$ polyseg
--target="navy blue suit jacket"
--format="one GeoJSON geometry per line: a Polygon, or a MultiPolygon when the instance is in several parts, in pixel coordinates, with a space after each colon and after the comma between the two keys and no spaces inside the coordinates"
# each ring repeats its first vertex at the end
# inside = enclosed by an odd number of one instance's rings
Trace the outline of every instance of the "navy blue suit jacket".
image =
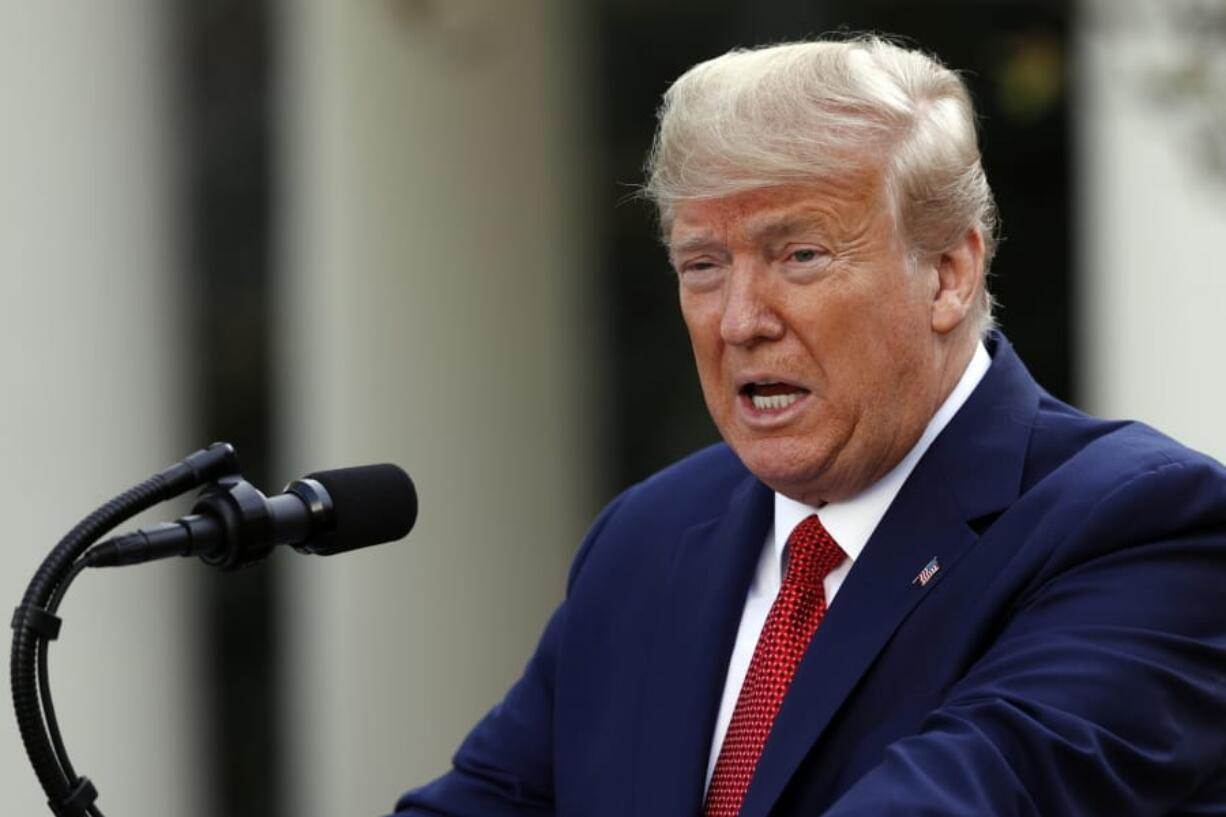
{"type": "MultiPolygon", "coordinates": [[[[1139,424],[1097,421],[1053,399],[1036,385],[1004,339],[995,335],[991,370],[914,470],[851,570],[797,671],[744,800],[743,817],[826,814],[830,817],[1069,815],[1226,815],[1226,473],[1220,465],[1139,424]],[[923,586],[913,579],[935,557],[940,570],[923,586]]],[[[397,808],[412,815],[620,817],[694,817],[700,814],[713,725],[743,603],[773,511],[772,494],[722,445],[692,456],[623,493],[598,518],[575,559],[566,599],[551,620],[522,678],[465,740],[446,776],[403,796],[397,808]]]]}

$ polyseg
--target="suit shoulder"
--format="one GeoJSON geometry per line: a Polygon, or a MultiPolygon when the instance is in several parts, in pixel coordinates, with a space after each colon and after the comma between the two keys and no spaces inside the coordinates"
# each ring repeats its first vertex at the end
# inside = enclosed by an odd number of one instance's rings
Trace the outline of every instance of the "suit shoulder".
{"type": "Polygon", "coordinates": [[[705,501],[714,496],[725,496],[730,493],[748,477],[749,473],[741,461],[725,443],[717,443],[694,453],[658,471],[639,484],[638,492],[644,500],[665,499],[670,502],[705,501]]]}
{"type": "Polygon", "coordinates": [[[1032,438],[1027,474],[1023,481],[1026,488],[1050,480],[1074,480],[1087,489],[1094,487],[1101,491],[1146,475],[1164,473],[1169,475],[1181,471],[1200,474],[1206,478],[1226,481],[1226,468],[1209,456],[1194,450],[1142,422],[1106,420],[1093,417],[1046,396],[1038,413],[1032,438]]]}
{"type": "Polygon", "coordinates": [[[1226,469],[1217,461],[1140,422],[1102,421],[1057,403],[1049,410],[1042,410],[1036,423],[1021,494],[1008,516],[1030,531],[1029,540],[1064,550],[1064,558],[1053,560],[1046,569],[1056,569],[1066,562],[1079,562],[1117,550],[1125,545],[1171,540],[1212,531],[1218,539],[1226,532],[1226,469]]]}
{"type": "Polygon", "coordinates": [[[591,528],[572,566],[571,583],[593,550],[604,550],[608,555],[622,558],[635,553],[642,555],[658,550],[656,544],[675,540],[691,527],[711,520],[725,513],[736,491],[754,478],[726,444],[719,443],[700,450],[664,468],[626,490],[606,507],[591,528]]]}
{"type": "Polygon", "coordinates": [[[658,471],[634,486],[623,495],[618,514],[621,521],[658,528],[688,527],[723,513],[733,492],[752,477],[742,463],[726,444],[719,443],[700,450],[658,471]]]}

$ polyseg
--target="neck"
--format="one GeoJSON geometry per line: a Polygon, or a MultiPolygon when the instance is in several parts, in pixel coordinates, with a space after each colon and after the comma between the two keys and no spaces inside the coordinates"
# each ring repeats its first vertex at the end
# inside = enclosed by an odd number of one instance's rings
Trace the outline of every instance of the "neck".
{"type": "Polygon", "coordinates": [[[933,415],[949,396],[967,368],[980,341],[978,333],[958,331],[957,337],[949,337],[947,345],[940,357],[944,358],[938,365],[940,371],[938,392],[930,413],[933,415]]]}

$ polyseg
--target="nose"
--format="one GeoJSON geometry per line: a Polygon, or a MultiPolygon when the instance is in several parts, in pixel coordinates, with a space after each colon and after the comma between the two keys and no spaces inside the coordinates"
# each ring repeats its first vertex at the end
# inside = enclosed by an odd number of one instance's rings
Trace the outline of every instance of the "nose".
{"type": "Polygon", "coordinates": [[[720,330],[722,340],[729,345],[745,346],[766,340],[775,340],[783,336],[784,328],[783,321],[773,305],[766,271],[755,264],[742,264],[733,268],[725,281],[720,330]]]}

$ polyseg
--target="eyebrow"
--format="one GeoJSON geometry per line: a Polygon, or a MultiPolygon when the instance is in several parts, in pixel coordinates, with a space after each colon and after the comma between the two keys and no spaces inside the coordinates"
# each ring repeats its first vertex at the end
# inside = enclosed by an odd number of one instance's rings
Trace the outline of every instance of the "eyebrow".
{"type": "Polygon", "coordinates": [[[802,215],[798,214],[772,221],[768,219],[762,224],[751,228],[750,233],[755,240],[760,240],[785,237],[814,229],[822,229],[825,223],[824,219],[813,215],[806,214],[802,215]]]}
{"type": "Polygon", "coordinates": [[[674,258],[679,255],[706,250],[722,250],[725,244],[713,235],[704,233],[683,239],[675,244],[670,242],[669,255],[674,258]]]}
{"type": "MultiPolygon", "coordinates": [[[[754,241],[777,239],[823,226],[825,220],[816,216],[805,214],[785,216],[777,219],[766,218],[761,225],[751,225],[750,234],[754,241]]],[[[724,243],[712,234],[704,232],[683,239],[674,244],[670,243],[669,250],[670,257],[705,250],[724,250],[724,243]]]]}

